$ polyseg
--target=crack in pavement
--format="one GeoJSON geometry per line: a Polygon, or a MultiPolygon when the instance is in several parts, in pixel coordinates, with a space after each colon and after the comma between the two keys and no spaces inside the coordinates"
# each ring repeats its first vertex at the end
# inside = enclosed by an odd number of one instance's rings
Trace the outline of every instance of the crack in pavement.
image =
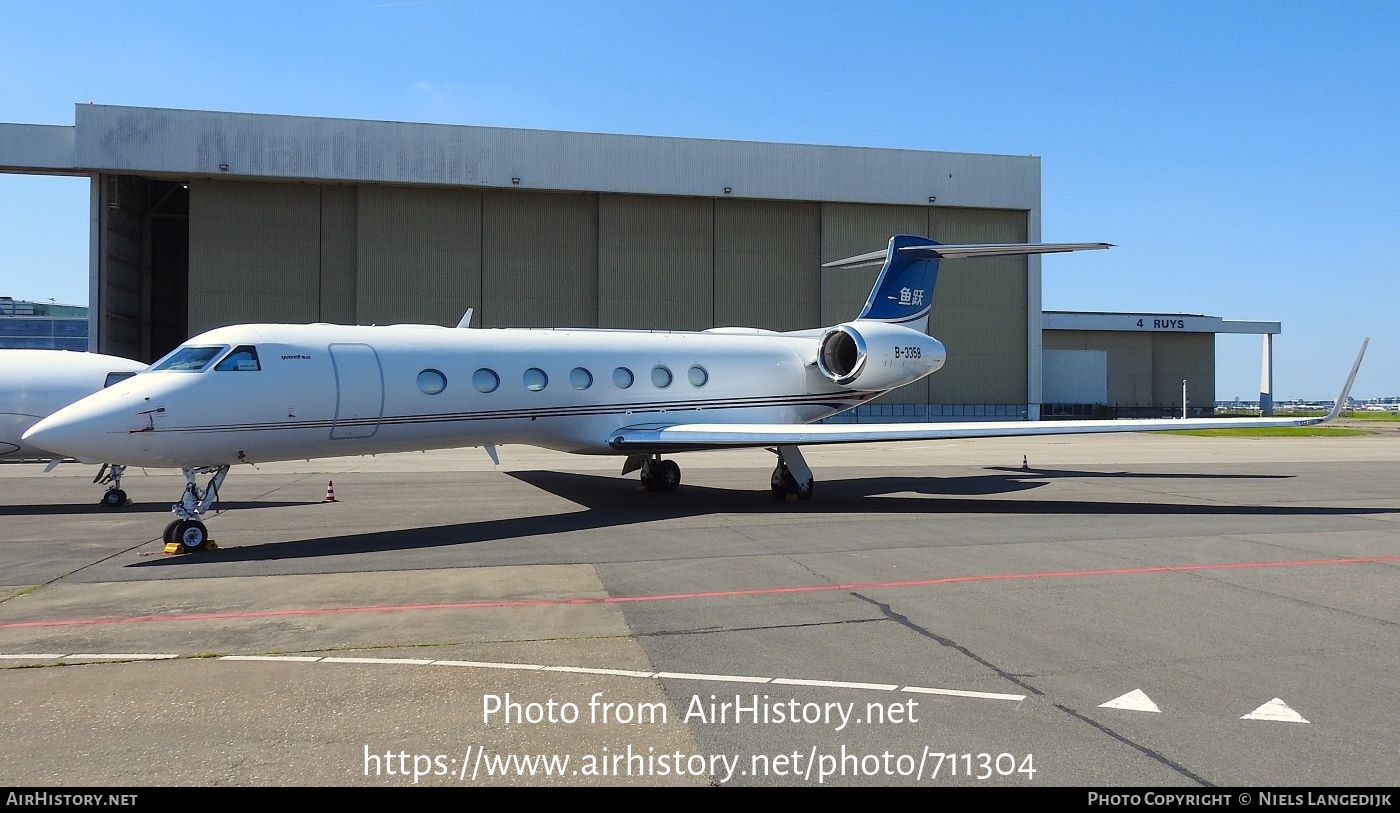
{"type": "MultiPolygon", "coordinates": [[[[1045,692],[1017,675],[1004,669],[953,640],[938,634],[916,623],[887,604],[853,591],[850,595],[879,609],[886,618],[912,631],[941,645],[952,649],[982,665],[1004,679],[1023,689],[1029,694],[1039,697],[1046,697],[1045,692]]],[[[1052,707],[1063,713],[1136,750],[1153,760],[1204,786],[1215,787],[1213,783],[1163,754],[1146,745],[1139,743],[1067,705],[1051,701],[1052,707]]]]}

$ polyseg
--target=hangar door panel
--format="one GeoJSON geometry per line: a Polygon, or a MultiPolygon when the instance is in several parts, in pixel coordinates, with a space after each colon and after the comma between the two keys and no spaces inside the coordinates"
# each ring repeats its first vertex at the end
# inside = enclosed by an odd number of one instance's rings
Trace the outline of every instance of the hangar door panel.
{"type": "Polygon", "coordinates": [[[375,351],[370,346],[361,344],[333,344],[328,347],[335,369],[337,388],[336,416],[330,435],[335,439],[364,438],[373,436],[377,431],[382,413],[384,394],[381,367],[375,351]]]}
{"type": "Polygon", "coordinates": [[[1108,352],[1100,350],[1047,350],[1043,354],[1043,399],[1045,403],[1060,404],[1108,404],[1108,352]]]}

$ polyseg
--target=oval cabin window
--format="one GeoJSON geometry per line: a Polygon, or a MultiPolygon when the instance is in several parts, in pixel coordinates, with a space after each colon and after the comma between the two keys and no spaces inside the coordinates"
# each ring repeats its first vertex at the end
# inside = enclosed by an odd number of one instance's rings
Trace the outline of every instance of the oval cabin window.
{"type": "Polygon", "coordinates": [[[443,373],[435,369],[425,369],[417,375],[417,385],[422,392],[428,395],[435,395],[444,391],[447,385],[447,381],[443,373]]]}
{"type": "Polygon", "coordinates": [[[473,384],[476,389],[483,393],[489,393],[495,391],[498,387],[500,382],[499,377],[493,370],[482,368],[476,371],[473,375],[473,384]]]}
{"type": "Polygon", "coordinates": [[[538,392],[544,390],[548,384],[548,378],[545,372],[538,368],[530,368],[523,374],[523,381],[527,390],[534,392],[538,392]]]}

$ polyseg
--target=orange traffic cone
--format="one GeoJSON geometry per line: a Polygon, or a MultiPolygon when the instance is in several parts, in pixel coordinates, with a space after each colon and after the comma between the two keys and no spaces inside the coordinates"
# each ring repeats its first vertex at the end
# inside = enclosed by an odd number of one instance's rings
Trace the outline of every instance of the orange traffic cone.
{"type": "Polygon", "coordinates": [[[325,497],[322,503],[329,503],[338,502],[334,494],[333,485],[333,481],[328,481],[328,484],[325,497]]]}
{"type": "Polygon", "coordinates": [[[1028,456],[1023,455],[1023,459],[1022,470],[1029,470],[1028,461],[1028,456]]]}

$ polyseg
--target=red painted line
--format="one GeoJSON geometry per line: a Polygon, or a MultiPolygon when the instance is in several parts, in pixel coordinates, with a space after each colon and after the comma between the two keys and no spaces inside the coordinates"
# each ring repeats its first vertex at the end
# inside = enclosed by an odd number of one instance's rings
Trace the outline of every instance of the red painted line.
{"type": "Polygon", "coordinates": [[[960,576],[902,581],[863,582],[646,595],[591,598],[492,600],[392,605],[380,605],[217,612],[174,615],[154,615],[37,620],[0,623],[0,629],[107,625],[158,622],[168,622],[421,611],[583,605],[597,605],[805,593],[920,587],[977,582],[1091,577],[1219,570],[1400,562],[1400,556],[1172,565],[1105,569],[960,576]]]}

